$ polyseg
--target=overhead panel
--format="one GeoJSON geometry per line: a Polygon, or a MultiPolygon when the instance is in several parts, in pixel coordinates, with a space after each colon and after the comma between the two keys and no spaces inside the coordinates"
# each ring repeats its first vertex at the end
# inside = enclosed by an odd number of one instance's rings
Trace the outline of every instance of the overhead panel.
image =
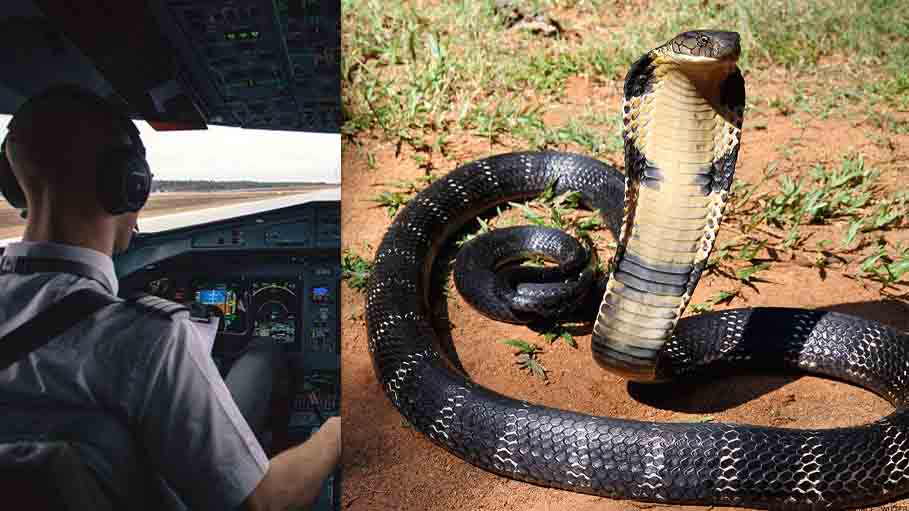
{"type": "Polygon", "coordinates": [[[170,19],[178,29],[164,27],[174,38],[185,39],[192,51],[181,53],[191,71],[188,79],[207,82],[193,88],[201,93],[200,102],[210,123],[264,129],[297,130],[335,133],[339,131],[340,107],[339,65],[340,37],[340,13],[317,2],[297,0],[291,4],[286,1],[229,1],[169,0],[164,5],[170,16],[161,16],[162,20],[170,19]]]}

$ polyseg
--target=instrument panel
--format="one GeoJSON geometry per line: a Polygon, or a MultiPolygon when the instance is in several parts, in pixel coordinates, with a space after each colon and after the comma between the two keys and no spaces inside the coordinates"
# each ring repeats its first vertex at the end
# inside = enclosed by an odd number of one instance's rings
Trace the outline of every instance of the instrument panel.
{"type": "Polygon", "coordinates": [[[176,275],[168,275],[150,280],[143,287],[142,291],[179,303],[195,303],[202,306],[208,316],[218,318],[218,345],[235,346],[240,338],[257,337],[268,337],[292,351],[305,351],[313,353],[339,353],[338,335],[337,321],[336,285],[326,281],[308,285],[306,280],[297,276],[259,279],[244,276],[234,277],[198,278],[176,275]],[[308,295],[300,294],[305,289],[308,295]]]}

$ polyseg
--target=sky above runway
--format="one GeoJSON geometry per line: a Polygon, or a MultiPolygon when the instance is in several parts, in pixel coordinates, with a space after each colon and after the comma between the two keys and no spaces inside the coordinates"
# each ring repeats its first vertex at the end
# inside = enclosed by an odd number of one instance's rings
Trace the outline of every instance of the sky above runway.
{"type": "MultiPolygon", "coordinates": [[[[144,121],[134,121],[139,129],[155,179],[168,180],[250,180],[262,182],[315,182],[340,183],[341,149],[340,135],[281,131],[244,129],[232,127],[210,126],[208,130],[157,132],[144,121]]],[[[5,136],[10,115],[0,115],[0,137],[5,136]]]]}

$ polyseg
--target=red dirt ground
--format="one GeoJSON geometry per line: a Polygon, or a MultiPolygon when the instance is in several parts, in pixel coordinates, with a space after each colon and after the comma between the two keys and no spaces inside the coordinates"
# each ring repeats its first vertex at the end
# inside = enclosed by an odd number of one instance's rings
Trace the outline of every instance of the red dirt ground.
{"type": "MultiPolygon", "coordinates": [[[[798,428],[820,428],[864,424],[889,413],[893,408],[878,397],[852,386],[807,376],[754,375],[722,378],[707,384],[676,384],[645,392],[598,368],[589,355],[589,335],[578,337],[578,350],[561,343],[550,346],[529,329],[489,321],[468,307],[454,292],[448,304],[454,342],[462,363],[473,379],[502,393],[533,402],[593,414],[654,421],[689,421],[710,416],[715,421],[798,428]],[[512,349],[495,341],[516,336],[544,347],[542,362],[549,370],[549,384],[525,374],[514,365],[512,349]]],[[[344,508],[348,510],[549,510],[602,511],[670,507],[599,498],[517,482],[478,469],[437,447],[408,427],[386,398],[375,379],[367,347],[363,294],[344,288],[343,323],[344,508]]],[[[893,144],[876,145],[870,136],[875,129],[839,120],[794,119],[770,108],[748,117],[736,176],[753,184],[772,161],[781,160],[780,172],[793,172],[819,163],[836,164],[845,153],[863,152],[868,163],[883,170],[882,181],[895,187],[898,176],[905,175],[909,136],[892,135],[893,144]],[[784,160],[783,150],[799,138],[799,151],[784,160]]],[[[877,320],[909,331],[909,307],[905,299],[884,299],[874,284],[865,285],[834,270],[823,273],[797,260],[776,262],[756,291],[747,289],[727,307],[784,306],[833,309],[877,320]]],[[[396,158],[394,146],[362,134],[343,148],[343,246],[370,260],[391,219],[368,200],[388,181],[415,178],[423,174],[406,152],[396,158]],[[366,148],[375,156],[376,166],[371,170],[364,155],[366,148]]],[[[566,88],[566,97],[546,114],[548,122],[558,122],[589,106],[618,109],[618,84],[597,85],[583,78],[573,78],[566,88]]],[[[490,147],[488,142],[461,137],[454,140],[446,156],[434,155],[433,164],[441,173],[473,159],[523,148],[516,141],[490,147]]],[[[710,275],[703,278],[691,303],[701,302],[729,284],[722,277],[710,275]]],[[[777,85],[749,86],[749,92],[768,99],[781,92],[777,85]]],[[[841,236],[845,225],[832,225],[819,230],[841,236]]],[[[908,239],[907,228],[887,234],[894,239],[908,239]]],[[[606,159],[620,164],[620,153],[606,159]]],[[[893,504],[909,506],[908,499],[893,504]]]]}

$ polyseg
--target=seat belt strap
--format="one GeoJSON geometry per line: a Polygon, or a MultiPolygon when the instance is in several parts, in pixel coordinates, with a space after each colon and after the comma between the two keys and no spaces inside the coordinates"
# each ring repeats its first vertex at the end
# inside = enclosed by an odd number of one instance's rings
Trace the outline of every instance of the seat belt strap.
{"type": "Polygon", "coordinates": [[[1,256],[0,261],[0,273],[8,273],[27,274],[48,272],[53,273],[59,272],[72,274],[97,281],[105,287],[108,291],[113,292],[107,279],[101,271],[89,265],[80,262],[60,259],[41,258],[17,256],[1,256]]]}
{"type": "Polygon", "coordinates": [[[46,344],[81,321],[89,317],[107,305],[119,302],[119,298],[91,289],[80,289],[66,296],[4,336],[0,340],[0,371],[5,369],[46,344]]]}

